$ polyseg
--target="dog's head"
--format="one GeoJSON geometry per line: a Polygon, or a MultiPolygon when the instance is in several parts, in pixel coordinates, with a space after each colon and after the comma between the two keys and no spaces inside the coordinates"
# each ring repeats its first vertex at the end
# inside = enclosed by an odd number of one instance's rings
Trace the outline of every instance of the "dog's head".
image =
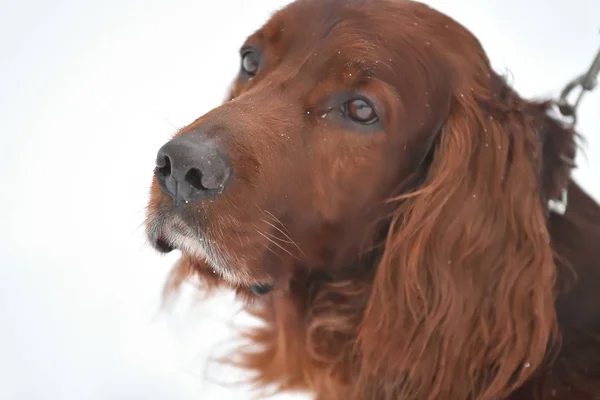
{"type": "Polygon", "coordinates": [[[299,0],[274,15],[267,24],[247,39],[240,52],[240,70],[227,101],[181,130],[158,151],[147,221],[148,237],[159,251],[182,250],[186,265],[210,279],[220,279],[237,288],[260,294],[275,288],[284,291],[296,271],[335,271],[353,267],[363,254],[379,247],[371,291],[359,334],[364,374],[385,372],[406,383],[403,394],[435,393],[459,373],[488,382],[478,389],[454,382],[453,397],[475,392],[498,394],[519,383],[541,362],[553,327],[552,288],[555,270],[546,225],[545,200],[555,195],[566,176],[544,152],[573,144],[570,134],[547,141],[535,127],[546,106],[525,102],[494,73],[477,39],[452,19],[416,2],[383,0],[299,0]],[[474,356],[470,361],[455,351],[474,356]]]}

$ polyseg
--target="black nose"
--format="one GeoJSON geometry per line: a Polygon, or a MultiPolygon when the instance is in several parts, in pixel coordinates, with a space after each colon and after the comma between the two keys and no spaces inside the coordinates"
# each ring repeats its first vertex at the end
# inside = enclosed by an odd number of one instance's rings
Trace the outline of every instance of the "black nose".
{"type": "Polygon", "coordinates": [[[193,133],[186,133],[178,136],[168,142],[158,151],[155,172],[160,187],[162,191],[172,197],[176,204],[187,203],[203,199],[213,198],[223,192],[231,175],[231,168],[227,159],[215,143],[207,141],[199,134],[193,133]]]}

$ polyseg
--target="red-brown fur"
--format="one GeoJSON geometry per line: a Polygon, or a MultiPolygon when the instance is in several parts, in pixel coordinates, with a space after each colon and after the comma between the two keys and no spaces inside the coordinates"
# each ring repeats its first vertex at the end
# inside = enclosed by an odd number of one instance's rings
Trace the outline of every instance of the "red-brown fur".
{"type": "MultiPolygon", "coordinates": [[[[548,115],[553,103],[524,100],[492,70],[484,50],[474,36],[455,21],[417,2],[385,0],[299,0],[279,12],[248,41],[261,50],[264,63],[255,78],[237,78],[228,101],[178,132],[179,136],[198,129],[223,145],[233,161],[234,183],[219,198],[175,208],[153,180],[147,225],[153,226],[175,214],[201,231],[224,256],[235,279],[233,286],[265,326],[243,333],[249,344],[228,360],[255,372],[258,388],[274,384],[281,390],[310,390],[318,400],[525,399],[600,399],[600,208],[569,176],[569,158],[575,157],[576,133],[548,115]],[[354,89],[372,96],[382,117],[380,126],[364,132],[325,107],[331,95],[354,89]],[[563,187],[568,187],[569,201],[565,216],[548,213],[547,200],[558,198],[563,187]],[[252,283],[274,284],[276,290],[255,300],[247,289],[252,283]]],[[[207,288],[232,285],[217,277],[208,262],[184,253],[166,287],[171,292],[189,275],[199,275],[207,288]]]]}

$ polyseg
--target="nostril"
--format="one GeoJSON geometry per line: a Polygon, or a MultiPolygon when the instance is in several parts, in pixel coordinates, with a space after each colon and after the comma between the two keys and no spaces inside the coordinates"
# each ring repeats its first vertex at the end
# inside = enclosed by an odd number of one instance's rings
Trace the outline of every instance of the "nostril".
{"type": "Polygon", "coordinates": [[[168,156],[165,156],[158,159],[156,165],[157,163],[157,169],[156,167],[157,174],[161,177],[165,178],[170,176],[171,174],[171,162],[168,156]]]}
{"type": "Polygon", "coordinates": [[[189,184],[195,189],[199,191],[207,190],[206,189],[202,182],[202,173],[199,169],[195,168],[191,168],[186,174],[184,180],[189,184]]]}
{"type": "Polygon", "coordinates": [[[161,147],[156,156],[154,172],[154,178],[160,191],[175,200],[176,205],[214,197],[222,194],[231,175],[231,168],[226,157],[221,152],[220,148],[214,143],[208,141],[202,137],[194,134],[185,134],[176,137],[161,147]]]}

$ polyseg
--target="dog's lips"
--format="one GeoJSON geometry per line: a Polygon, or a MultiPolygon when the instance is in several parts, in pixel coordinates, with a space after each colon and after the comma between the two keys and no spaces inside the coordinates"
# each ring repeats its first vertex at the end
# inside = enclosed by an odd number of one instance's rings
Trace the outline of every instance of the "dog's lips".
{"type": "MultiPolygon", "coordinates": [[[[257,283],[249,285],[248,290],[255,296],[260,297],[270,293],[274,290],[274,285],[267,283],[257,283]]],[[[159,252],[165,254],[169,253],[177,249],[176,247],[170,243],[163,237],[159,236],[153,243],[153,247],[159,252]]],[[[211,268],[212,274],[217,274],[216,270],[211,268]]]]}
{"type": "MultiPolygon", "coordinates": [[[[208,255],[215,253],[210,246],[215,244],[205,237],[199,237],[193,234],[192,230],[177,218],[163,218],[150,221],[147,229],[148,241],[154,250],[160,253],[165,254],[178,250],[191,259],[197,259],[202,261],[201,265],[206,266],[210,271],[232,287],[240,289],[245,288],[248,294],[258,297],[262,297],[276,290],[277,285],[271,279],[263,277],[255,279],[242,269],[236,269],[221,260],[212,258],[208,255]]],[[[239,235],[243,232],[234,232],[239,235]]]]}
{"type": "Polygon", "coordinates": [[[164,237],[161,236],[157,237],[153,244],[153,246],[158,252],[166,254],[171,252],[176,249],[175,248],[172,244],[167,241],[164,237]]]}
{"type": "Polygon", "coordinates": [[[147,226],[147,237],[151,246],[160,253],[167,254],[177,249],[181,250],[179,241],[175,239],[178,237],[190,237],[190,231],[184,226],[184,222],[177,218],[163,216],[163,217],[151,219],[147,226]]]}

